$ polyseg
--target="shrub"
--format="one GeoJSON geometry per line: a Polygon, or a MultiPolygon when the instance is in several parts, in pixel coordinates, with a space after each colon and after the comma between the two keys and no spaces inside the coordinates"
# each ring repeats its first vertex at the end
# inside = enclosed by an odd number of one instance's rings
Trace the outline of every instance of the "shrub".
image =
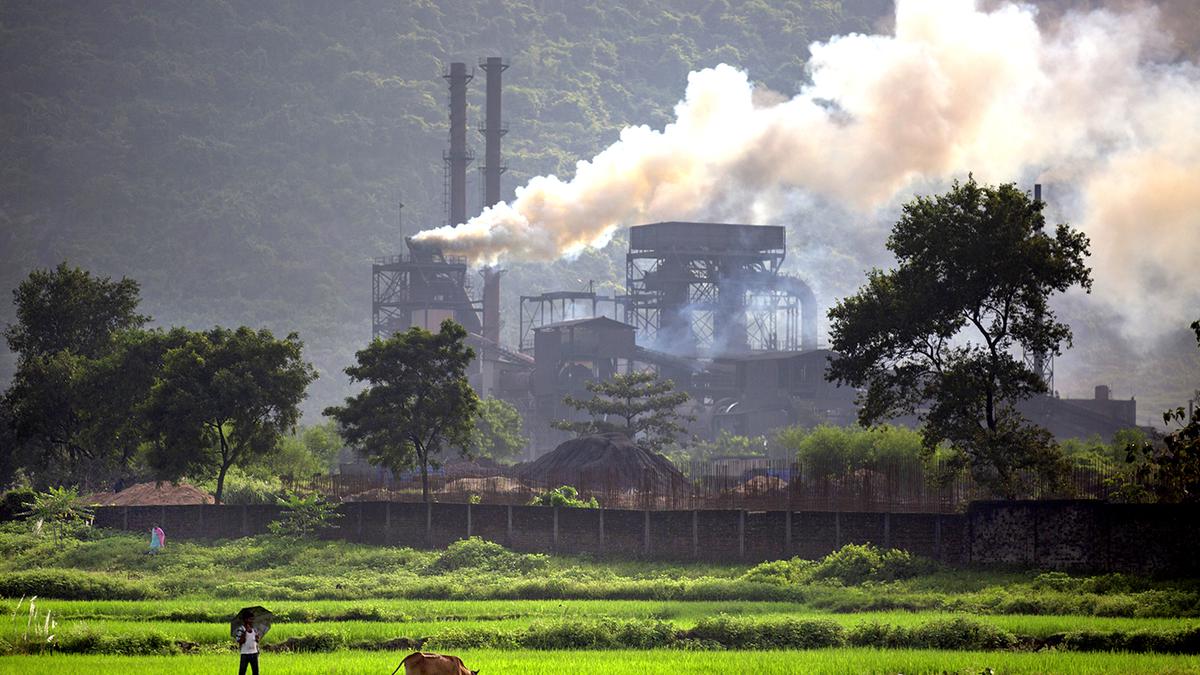
{"type": "Polygon", "coordinates": [[[854,647],[899,648],[908,647],[911,643],[911,635],[909,631],[901,627],[877,622],[865,622],[857,625],[849,630],[846,637],[847,644],[854,647]]]}
{"type": "Polygon", "coordinates": [[[839,624],[830,621],[789,619],[779,620],[749,620],[723,615],[701,620],[685,637],[703,642],[713,642],[732,649],[810,649],[841,646],[844,641],[843,630],[839,624]]]}
{"type": "Polygon", "coordinates": [[[268,530],[275,536],[293,537],[302,539],[311,537],[322,531],[336,528],[335,521],[343,517],[336,509],[336,505],[326,501],[318,494],[303,496],[292,493],[278,500],[282,510],[279,519],[268,523],[268,530]]]}
{"type": "Polygon", "coordinates": [[[15,488],[4,492],[0,499],[0,521],[8,521],[17,519],[27,513],[34,502],[36,494],[31,488],[15,488]]]}
{"type": "Polygon", "coordinates": [[[761,563],[753,567],[741,576],[742,580],[753,582],[781,585],[799,584],[807,579],[815,563],[798,557],[787,560],[780,560],[761,563]]]}
{"type": "Polygon", "coordinates": [[[910,578],[935,571],[937,565],[932,561],[912,555],[905,551],[894,549],[882,552],[871,544],[859,545],[849,544],[828,555],[812,568],[811,577],[815,579],[835,579],[845,584],[854,585],[869,581],[891,581],[910,578]]]}
{"type": "Polygon", "coordinates": [[[991,625],[960,617],[955,619],[933,621],[923,624],[912,630],[911,647],[921,648],[955,650],[994,650],[1010,648],[1016,644],[1016,638],[1010,633],[991,625]]]}
{"type": "Polygon", "coordinates": [[[0,596],[11,597],[28,597],[35,596],[71,600],[132,600],[160,598],[161,593],[146,586],[107,575],[64,569],[39,569],[26,571],[0,574],[0,596]]]}
{"type": "Polygon", "coordinates": [[[599,508],[599,504],[594,496],[587,500],[580,499],[577,488],[565,485],[558,488],[550,490],[534,497],[528,504],[535,506],[555,506],[573,508],[599,508]]]}
{"type": "Polygon", "coordinates": [[[510,551],[499,544],[475,537],[451,543],[426,569],[428,573],[440,573],[467,569],[519,574],[523,574],[544,568],[549,560],[544,554],[521,554],[510,551]]]}

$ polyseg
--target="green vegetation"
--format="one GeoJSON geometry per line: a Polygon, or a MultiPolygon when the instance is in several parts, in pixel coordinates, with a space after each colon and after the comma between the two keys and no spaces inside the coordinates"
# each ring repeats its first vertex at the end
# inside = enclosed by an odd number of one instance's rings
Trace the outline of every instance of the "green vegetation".
{"type": "Polygon", "coordinates": [[[587,400],[568,395],[564,399],[565,404],[588,415],[590,419],[581,421],[565,420],[554,423],[555,427],[582,435],[609,432],[620,432],[649,450],[657,451],[673,443],[686,431],[680,422],[692,421],[690,417],[678,412],[678,408],[689,400],[689,394],[675,390],[672,380],[662,380],[654,372],[635,372],[624,374],[617,374],[607,380],[588,380],[584,387],[593,395],[587,400]]]}
{"type": "Polygon", "coordinates": [[[532,498],[528,505],[545,506],[555,506],[571,508],[599,508],[599,503],[594,496],[586,500],[580,497],[577,489],[572,486],[559,486],[561,487],[549,490],[532,498]]]}
{"type": "Polygon", "coordinates": [[[858,418],[865,427],[904,415],[916,415],[922,422],[923,446],[930,455],[943,443],[949,448],[950,470],[968,469],[978,484],[1000,497],[1013,498],[1031,494],[1035,485],[1052,491],[1060,486],[1070,466],[1048,431],[1028,422],[1015,409],[1016,402],[1046,391],[1046,383],[1016,353],[1060,355],[1062,344],[1070,344],[1072,332],[1048,307],[1048,298],[1076,286],[1091,290],[1091,273],[1085,262],[1089,243],[1087,237],[1064,223],[1044,233],[1043,205],[1012,185],[980,186],[972,177],[941,195],[918,197],[907,203],[886,244],[897,260],[896,270],[869,272],[866,286],[831,309],[831,348],[837,353],[828,370],[829,379],[863,389],[858,418]]]}
{"type": "Polygon", "coordinates": [[[336,504],[328,502],[319,495],[306,495],[290,494],[279,500],[282,510],[279,519],[267,524],[272,535],[303,539],[312,537],[324,531],[336,528],[335,521],[343,516],[336,511],[336,504]]]}
{"type": "MultiPolygon", "coordinates": [[[[758,675],[791,675],[795,673],[946,673],[972,675],[989,671],[1018,675],[1053,673],[1129,675],[1200,672],[1200,659],[1195,657],[1137,654],[954,652],[922,650],[880,650],[861,648],[800,651],[753,651],[729,652],[640,650],[523,652],[471,649],[456,652],[470,668],[507,675],[557,675],[565,671],[580,675],[709,675],[717,662],[723,671],[754,673],[758,675]]],[[[169,672],[184,675],[204,675],[230,668],[234,657],[226,654],[185,656],[82,656],[0,657],[0,669],[13,668],[28,675],[56,675],[67,672],[118,673],[125,675],[148,675],[169,672]]],[[[330,654],[268,654],[261,657],[264,667],[279,675],[306,675],[312,673],[364,674],[389,672],[406,653],[353,651],[330,654]]]]}
{"type": "Polygon", "coordinates": [[[243,327],[233,330],[218,328],[190,334],[183,344],[167,352],[158,378],[152,388],[144,412],[152,443],[147,456],[150,465],[159,477],[175,480],[188,475],[216,475],[215,500],[221,503],[225,477],[231,466],[260,463],[265,456],[277,450],[280,437],[295,426],[299,418],[299,403],[306,395],[307,385],[317,377],[313,368],[302,359],[302,343],[295,332],[278,341],[267,329],[256,331],[243,327]]]}
{"type": "Polygon", "coordinates": [[[472,456],[489,458],[501,461],[514,459],[524,450],[528,440],[523,431],[523,421],[517,409],[511,404],[499,398],[485,397],[480,400],[479,408],[469,452],[472,456]]]}
{"type": "Polygon", "coordinates": [[[475,435],[474,420],[479,409],[479,398],[467,381],[466,369],[475,356],[473,350],[466,345],[467,331],[460,325],[447,318],[436,334],[416,326],[385,339],[377,339],[355,355],[356,363],[345,370],[353,381],[369,385],[362,392],[346,399],[344,405],[327,408],[325,414],[338,422],[347,441],[358,448],[373,463],[384,465],[398,475],[412,467],[420,468],[423,501],[430,502],[428,471],[431,463],[436,463],[444,449],[455,446],[465,453],[475,435]]]}

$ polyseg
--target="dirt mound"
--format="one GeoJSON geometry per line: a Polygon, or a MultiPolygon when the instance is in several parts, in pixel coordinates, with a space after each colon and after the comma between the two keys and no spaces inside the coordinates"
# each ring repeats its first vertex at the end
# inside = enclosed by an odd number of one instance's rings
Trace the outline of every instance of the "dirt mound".
{"type": "Polygon", "coordinates": [[[473,460],[458,459],[445,462],[442,466],[442,474],[448,482],[463,478],[483,478],[495,476],[502,474],[506,468],[489,458],[478,458],[473,460]]]}
{"type": "Polygon", "coordinates": [[[689,480],[663,456],[645,450],[632,443],[623,433],[609,433],[586,436],[566,441],[549,453],[521,468],[522,479],[546,486],[571,485],[583,490],[604,491],[647,490],[657,492],[686,491],[690,486],[689,480]]]}
{"type": "Polygon", "coordinates": [[[760,475],[753,477],[732,489],[732,492],[739,494],[759,494],[776,492],[780,492],[786,490],[788,486],[787,482],[777,477],[760,475]]]}
{"type": "Polygon", "coordinates": [[[146,482],[136,484],[117,493],[97,493],[83,498],[87,503],[105,506],[169,505],[214,504],[214,498],[206,492],[186,483],[175,485],[168,482],[160,483],[146,482]]]}
{"type": "Polygon", "coordinates": [[[515,493],[525,491],[529,488],[514,479],[502,476],[494,476],[483,478],[464,478],[451,481],[438,491],[448,493],[515,493]]]}

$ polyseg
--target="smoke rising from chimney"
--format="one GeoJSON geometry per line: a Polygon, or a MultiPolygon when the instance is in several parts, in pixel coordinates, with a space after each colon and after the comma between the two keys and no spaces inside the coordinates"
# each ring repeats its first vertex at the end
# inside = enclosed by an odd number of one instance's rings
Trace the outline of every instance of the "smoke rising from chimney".
{"type": "Polygon", "coordinates": [[[661,130],[628,126],[614,143],[591,160],[579,162],[573,179],[539,176],[518,189],[512,203],[500,203],[462,225],[426,231],[417,237],[481,262],[550,260],[606,243],[616,229],[644,222],[709,218],[770,224],[783,216],[794,194],[806,194],[870,220],[917,192],[933,192],[971,171],[983,182],[1049,183],[1051,201],[1061,198],[1058,214],[1091,236],[1096,295],[1123,305],[1130,323],[1177,321],[1200,308],[1200,101],[1200,70],[1194,62],[1174,61],[1154,7],[1067,13],[1043,28],[1029,5],[989,2],[987,11],[973,0],[897,0],[894,35],[847,35],[811,45],[810,80],[794,98],[781,100],[756,88],[746,73],[725,64],[689,74],[685,98],[675,107],[675,121],[661,130]]]}

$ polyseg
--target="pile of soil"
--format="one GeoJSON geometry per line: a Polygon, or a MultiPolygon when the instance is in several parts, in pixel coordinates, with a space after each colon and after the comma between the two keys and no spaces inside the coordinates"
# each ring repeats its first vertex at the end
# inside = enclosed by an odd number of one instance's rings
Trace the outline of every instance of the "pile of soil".
{"type": "Polygon", "coordinates": [[[529,489],[518,481],[504,476],[493,476],[484,478],[461,478],[448,483],[438,492],[449,493],[502,493],[506,494],[523,492],[529,489]]]}
{"type": "Polygon", "coordinates": [[[216,500],[206,492],[186,483],[175,485],[168,482],[158,483],[152,481],[134,485],[119,492],[97,493],[84,498],[86,503],[104,506],[176,505],[203,504],[212,504],[216,500]]]}
{"type": "Polygon", "coordinates": [[[500,475],[505,471],[505,467],[489,458],[482,457],[474,460],[457,459],[445,462],[442,466],[442,475],[449,481],[462,478],[482,478],[500,475]]]}
{"type": "Polygon", "coordinates": [[[663,493],[689,490],[690,482],[672,463],[662,456],[639,447],[622,433],[606,433],[571,439],[559,445],[556,449],[534,461],[521,467],[521,477],[527,481],[545,486],[571,485],[583,491],[649,491],[663,493]]]}

